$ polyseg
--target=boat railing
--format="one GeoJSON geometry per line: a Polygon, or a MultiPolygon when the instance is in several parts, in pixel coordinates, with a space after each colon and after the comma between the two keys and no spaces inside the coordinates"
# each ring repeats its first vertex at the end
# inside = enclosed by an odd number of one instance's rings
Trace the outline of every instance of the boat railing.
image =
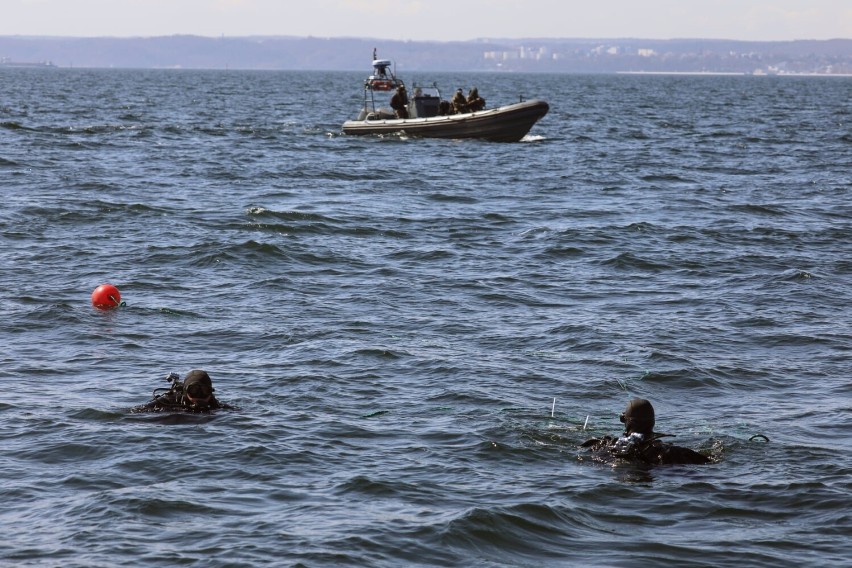
{"type": "Polygon", "coordinates": [[[390,105],[390,97],[397,88],[404,85],[404,83],[392,75],[388,78],[371,76],[364,83],[364,110],[366,114],[375,113],[381,110],[381,107],[390,105]],[[386,101],[380,98],[377,102],[377,93],[381,96],[387,96],[386,101]]]}

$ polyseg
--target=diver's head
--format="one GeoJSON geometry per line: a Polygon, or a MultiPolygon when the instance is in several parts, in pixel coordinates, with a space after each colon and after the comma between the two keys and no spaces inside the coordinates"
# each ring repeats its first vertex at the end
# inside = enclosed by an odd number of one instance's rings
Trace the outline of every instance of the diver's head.
{"type": "Polygon", "coordinates": [[[633,399],[628,404],[625,410],[620,416],[620,421],[625,424],[625,434],[638,433],[648,437],[653,433],[653,429],[655,424],[655,415],[653,407],[649,401],[645,399],[633,399]]]}
{"type": "Polygon", "coordinates": [[[208,373],[202,370],[197,369],[189,372],[184,379],[183,388],[184,396],[187,402],[193,406],[200,406],[202,407],[209,406],[213,398],[213,393],[214,389],[208,373]]]}

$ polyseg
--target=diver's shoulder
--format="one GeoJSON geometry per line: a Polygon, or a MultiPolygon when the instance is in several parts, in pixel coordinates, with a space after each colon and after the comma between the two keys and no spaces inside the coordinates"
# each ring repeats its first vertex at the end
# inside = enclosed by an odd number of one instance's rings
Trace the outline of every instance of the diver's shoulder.
{"type": "Polygon", "coordinates": [[[585,448],[597,449],[599,448],[608,446],[615,442],[615,438],[611,436],[604,436],[599,438],[597,437],[588,439],[580,444],[580,447],[585,448]]]}
{"type": "Polygon", "coordinates": [[[663,447],[660,455],[661,463],[670,464],[699,465],[707,464],[713,462],[710,458],[692,449],[671,444],[661,443],[663,447]]]}

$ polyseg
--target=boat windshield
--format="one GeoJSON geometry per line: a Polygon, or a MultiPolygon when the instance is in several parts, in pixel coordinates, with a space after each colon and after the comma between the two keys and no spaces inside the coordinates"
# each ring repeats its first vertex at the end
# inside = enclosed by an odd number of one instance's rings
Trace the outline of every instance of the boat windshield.
{"type": "Polygon", "coordinates": [[[423,118],[435,117],[442,113],[441,107],[442,103],[440,91],[435,83],[431,86],[423,86],[416,84],[413,89],[411,101],[409,108],[412,117],[423,118]]]}
{"type": "Polygon", "coordinates": [[[440,92],[436,84],[432,83],[434,84],[430,86],[423,86],[416,84],[414,85],[413,94],[414,97],[432,97],[437,98],[439,101],[441,97],[440,92]]]}

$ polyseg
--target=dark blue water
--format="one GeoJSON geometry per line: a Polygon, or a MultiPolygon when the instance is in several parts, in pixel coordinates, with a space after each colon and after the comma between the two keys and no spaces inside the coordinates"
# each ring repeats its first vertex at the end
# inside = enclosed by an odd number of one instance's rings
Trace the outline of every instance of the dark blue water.
{"type": "Polygon", "coordinates": [[[520,144],[342,136],[341,123],[357,114],[362,74],[17,69],[0,71],[0,381],[0,480],[0,564],[14,566],[649,566],[841,566],[852,558],[852,385],[852,110],[849,78],[478,75],[405,76],[409,82],[438,80],[447,89],[476,85],[491,107],[533,96],[547,99],[552,110],[520,144]],[[683,445],[713,453],[713,465],[643,468],[591,463],[576,446],[590,436],[619,432],[618,414],[632,396],[650,398],[657,410],[657,427],[683,445]],[[240,407],[237,411],[173,418],[128,413],[171,373],[198,367],[210,371],[220,399],[240,407]],[[104,281],[118,285],[127,306],[107,313],[92,309],[89,295],[104,281]]]}

